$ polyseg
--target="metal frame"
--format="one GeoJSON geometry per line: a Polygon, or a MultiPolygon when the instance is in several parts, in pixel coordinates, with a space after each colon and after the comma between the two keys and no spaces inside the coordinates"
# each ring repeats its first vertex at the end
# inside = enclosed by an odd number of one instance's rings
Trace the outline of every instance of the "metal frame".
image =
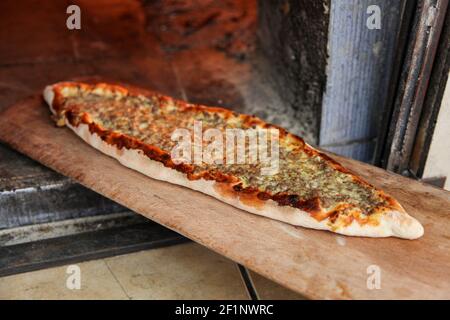
{"type": "MultiPolygon", "coordinates": [[[[438,47],[427,93],[424,103],[422,115],[418,125],[417,135],[415,141],[410,161],[409,168],[410,173],[416,177],[422,177],[435,127],[448,78],[450,67],[450,9],[447,7],[447,14],[441,34],[439,47],[438,47]]],[[[438,185],[442,185],[446,182],[440,177],[438,185]]]]}
{"type": "MultiPolygon", "coordinates": [[[[408,37],[406,54],[403,60],[402,69],[392,107],[385,113],[385,121],[389,126],[385,138],[381,137],[377,159],[378,164],[387,169],[404,175],[418,178],[417,174],[422,170],[416,165],[415,172],[410,169],[413,148],[417,159],[421,159],[422,167],[429,149],[426,143],[418,144],[416,139],[421,126],[431,123],[424,120],[427,114],[436,116],[440,106],[434,98],[433,110],[430,114],[430,105],[426,103],[429,94],[433,95],[435,83],[429,80],[436,71],[434,66],[435,58],[441,36],[445,18],[447,14],[448,0],[419,0],[416,5],[411,28],[408,37]]],[[[442,41],[441,46],[447,46],[448,51],[448,41],[442,41]]],[[[432,137],[426,129],[427,141],[432,137]]],[[[434,117],[428,116],[429,120],[434,117]]],[[[406,26],[409,21],[405,21],[406,26]]]]}
{"type": "Polygon", "coordinates": [[[190,240],[177,233],[141,216],[140,222],[134,224],[81,233],[6,246],[0,246],[0,277],[73,263],[77,263],[90,260],[99,259],[144,250],[174,245],[189,241],[190,240]]]}

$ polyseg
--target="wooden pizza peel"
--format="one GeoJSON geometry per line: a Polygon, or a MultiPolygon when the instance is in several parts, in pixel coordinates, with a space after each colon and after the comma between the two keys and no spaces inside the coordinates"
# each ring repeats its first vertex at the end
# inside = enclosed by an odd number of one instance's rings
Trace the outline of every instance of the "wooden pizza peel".
{"type": "Polygon", "coordinates": [[[152,179],[121,165],[115,160],[99,152],[85,143],[67,128],[57,128],[51,120],[49,110],[39,94],[6,109],[0,116],[0,140],[17,150],[62,174],[72,178],[87,187],[267,277],[310,298],[367,299],[450,299],[450,192],[409,179],[357,161],[334,156],[342,164],[393,196],[404,206],[407,212],[419,220],[425,228],[425,236],[415,241],[392,238],[361,238],[340,236],[329,232],[312,230],[293,226],[245,212],[196,191],[152,179]],[[379,277],[380,289],[374,277],[379,277]]]}

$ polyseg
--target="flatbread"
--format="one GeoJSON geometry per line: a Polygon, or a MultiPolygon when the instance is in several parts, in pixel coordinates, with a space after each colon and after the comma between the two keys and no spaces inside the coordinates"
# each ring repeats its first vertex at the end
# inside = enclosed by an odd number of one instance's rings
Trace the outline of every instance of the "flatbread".
{"type": "MultiPolygon", "coordinates": [[[[298,226],[329,231],[350,236],[385,237],[392,236],[409,239],[422,237],[424,231],[422,225],[407,213],[395,199],[371,185],[329,157],[306,143],[303,139],[253,116],[238,114],[226,109],[191,104],[156,93],[130,86],[101,83],[62,82],[46,87],[43,94],[58,125],[68,127],[91,146],[116,159],[123,165],[156,179],[183,186],[204,193],[245,211],[298,226]],[[175,159],[173,151],[177,144],[172,137],[175,130],[181,129],[193,131],[198,123],[202,123],[201,134],[207,131],[226,134],[228,129],[246,130],[253,133],[267,131],[269,148],[275,144],[269,133],[277,131],[277,167],[275,173],[263,174],[264,164],[246,157],[246,163],[226,163],[226,152],[213,159],[188,162],[189,158],[175,159]]],[[[195,131],[192,148],[205,147],[206,142],[202,140],[196,144],[195,131]]],[[[249,139],[243,149],[245,154],[252,151],[249,139]]]]}

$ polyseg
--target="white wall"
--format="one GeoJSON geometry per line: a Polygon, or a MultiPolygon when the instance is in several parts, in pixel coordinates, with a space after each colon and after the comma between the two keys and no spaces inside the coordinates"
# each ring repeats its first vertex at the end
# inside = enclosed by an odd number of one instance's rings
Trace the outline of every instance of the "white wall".
{"type": "Polygon", "coordinates": [[[449,76],[444,94],[441,107],[438,116],[437,122],[433,136],[428,156],[425,166],[423,178],[427,178],[445,176],[447,177],[446,182],[444,187],[446,190],[450,190],[450,78],[449,76]]]}

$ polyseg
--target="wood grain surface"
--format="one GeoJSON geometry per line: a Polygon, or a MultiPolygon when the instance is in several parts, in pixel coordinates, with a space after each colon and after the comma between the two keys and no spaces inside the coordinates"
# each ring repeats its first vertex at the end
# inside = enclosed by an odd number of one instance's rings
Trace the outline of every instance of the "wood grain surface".
{"type": "Polygon", "coordinates": [[[198,192],[152,179],[122,166],[115,160],[103,154],[86,144],[67,128],[56,128],[50,119],[50,114],[41,97],[34,96],[7,109],[0,116],[0,139],[14,148],[49,167],[78,181],[85,186],[201,244],[285,286],[311,298],[366,299],[408,299],[427,298],[450,299],[450,193],[385,171],[353,160],[336,157],[341,163],[398,199],[410,214],[418,219],[425,227],[425,234],[421,239],[412,241],[393,238],[378,239],[347,237],[328,232],[304,229],[244,212],[198,192]],[[373,265],[380,267],[381,289],[368,289],[368,268],[373,265]]]}

